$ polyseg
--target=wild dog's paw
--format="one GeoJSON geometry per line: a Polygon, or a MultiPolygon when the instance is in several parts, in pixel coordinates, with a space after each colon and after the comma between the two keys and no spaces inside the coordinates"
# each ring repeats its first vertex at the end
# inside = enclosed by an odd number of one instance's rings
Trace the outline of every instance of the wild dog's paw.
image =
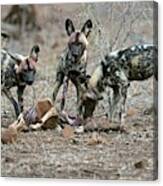
{"type": "Polygon", "coordinates": [[[75,133],[80,134],[78,133],[83,133],[84,131],[84,126],[80,126],[73,128],[75,129],[75,133]]]}

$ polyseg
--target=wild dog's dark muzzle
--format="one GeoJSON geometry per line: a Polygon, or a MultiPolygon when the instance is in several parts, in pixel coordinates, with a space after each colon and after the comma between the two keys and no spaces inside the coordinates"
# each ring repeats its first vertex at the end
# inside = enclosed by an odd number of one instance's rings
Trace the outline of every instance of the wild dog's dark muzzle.
{"type": "Polygon", "coordinates": [[[81,57],[83,55],[85,48],[85,46],[81,43],[70,43],[69,46],[70,52],[71,50],[71,55],[76,59],[81,57]]]}
{"type": "Polygon", "coordinates": [[[22,80],[28,85],[32,85],[35,79],[35,71],[34,70],[31,70],[27,71],[26,73],[26,71],[22,73],[22,80]]]}

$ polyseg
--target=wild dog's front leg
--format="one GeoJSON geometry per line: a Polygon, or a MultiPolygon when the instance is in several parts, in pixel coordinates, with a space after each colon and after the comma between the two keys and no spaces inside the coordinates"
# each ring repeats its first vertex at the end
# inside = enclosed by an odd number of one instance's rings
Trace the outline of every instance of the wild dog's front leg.
{"type": "Polygon", "coordinates": [[[112,100],[110,106],[110,120],[112,123],[115,118],[117,107],[120,100],[120,90],[118,86],[114,86],[113,89],[113,95],[112,100]]]}
{"type": "Polygon", "coordinates": [[[23,95],[25,87],[26,86],[18,86],[17,93],[18,99],[18,103],[20,112],[22,112],[24,107],[23,102],[23,95]]]}
{"type": "Polygon", "coordinates": [[[79,117],[83,119],[83,111],[84,113],[83,108],[84,110],[82,103],[84,101],[80,100],[83,98],[81,98],[82,90],[80,85],[78,85],[76,86],[77,96],[77,114],[79,117]]]}
{"type": "Polygon", "coordinates": [[[77,96],[77,105],[79,103],[81,95],[81,92],[82,90],[80,82],[78,78],[71,78],[72,83],[75,85],[77,96]]]}
{"type": "Polygon", "coordinates": [[[111,110],[111,116],[112,114],[111,119],[112,119],[114,115],[116,110],[118,111],[119,119],[121,126],[125,123],[124,116],[125,118],[125,106],[127,94],[127,91],[129,84],[128,80],[124,72],[120,70],[121,71],[116,71],[114,79],[115,81],[116,82],[112,81],[117,84],[115,85],[117,86],[113,86],[113,102],[111,110]]]}
{"type": "Polygon", "coordinates": [[[67,77],[64,79],[63,86],[62,98],[61,103],[61,111],[64,109],[66,97],[67,92],[68,88],[69,78],[67,77]]]}
{"type": "Polygon", "coordinates": [[[74,85],[76,89],[77,99],[77,116],[83,119],[83,111],[84,113],[83,108],[84,110],[83,103],[83,98],[82,97],[83,89],[81,84],[79,78],[75,77],[71,77],[71,80],[74,85]]]}
{"type": "MultiPolygon", "coordinates": [[[[109,109],[108,107],[108,113],[106,113],[104,114],[108,117],[110,117],[111,110],[112,102],[113,98],[112,100],[113,96],[112,98],[113,94],[113,92],[111,88],[108,89],[108,86],[106,90],[106,95],[105,94],[104,97],[106,96],[106,99],[108,103],[107,107],[108,105],[109,109]]],[[[104,106],[103,107],[104,109],[104,106]]]]}
{"type": "Polygon", "coordinates": [[[56,79],[54,84],[53,97],[53,102],[55,102],[58,92],[60,88],[63,83],[64,75],[62,72],[57,72],[56,79]]]}
{"type": "Polygon", "coordinates": [[[83,105],[83,100],[80,98],[79,102],[78,100],[77,109],[77,116],[83,119],[83,111],[84,113],[83,108],[84,110],[83,105]]]}
{"type": "Polygon", "coordinates": [[[121,94],[121,97],[120,110],[119,116],[121,125],[124,125],[125,124],[126,110],[126,104],[127,94],[128,86],[130,85],[125,85],[121,87],[121,92],[120,90],[121,94]]]}
{"type": "Polygon", "coordinates": [[[15,99],[13,97],[9,89],[3,88],[2,90],[6,96],[12,104],[14,108],[16,116],[17,118],[19,116],[20,112],[19,106],[15,99]]]}

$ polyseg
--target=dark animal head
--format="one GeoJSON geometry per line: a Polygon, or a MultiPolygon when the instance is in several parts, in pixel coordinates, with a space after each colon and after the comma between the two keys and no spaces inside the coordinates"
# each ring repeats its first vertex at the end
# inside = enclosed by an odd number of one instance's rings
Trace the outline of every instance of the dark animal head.
{"type": "Polygon", "coordinates": [[[17,61],[17,65],[16,72],[22,82],[24,82],[28,85],[32,85],[35,79],[36,69],[36,64],[38,60],[38,56],[39,52],[40,51],[39,46],[35,45],[36,46],[33,46],[28,57],[23,60],[19,60],[17,61]]]}
{"type": "Polygon", "coordinates": [[[75,28],[72,21],[69,19],[68,18],[65,22],[65,27],[68,37],[69,35],[68,47],[71,54],[75,59],[76,60],[80,59],[86,50],[88,45],[88,41],[87,39],[91,31],[92,27],[93,27],[92,22],[90,19],[85,22],[87,23],[85,23],[80,31],[75,31],[75,28]]]}

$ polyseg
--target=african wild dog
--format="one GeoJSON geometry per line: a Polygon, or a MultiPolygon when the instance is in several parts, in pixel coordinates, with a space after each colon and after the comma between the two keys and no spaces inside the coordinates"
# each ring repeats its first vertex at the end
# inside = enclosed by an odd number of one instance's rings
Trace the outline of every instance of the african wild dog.
{"type": "Polygon", "coordinates": [[[7,50],[1,49],[1,90],[7,97],[13,105],[15,110],[16,116],[18,116],[23,109],[23,93],[26,86],[27,85],[32,85],[35,79],[36,67],[36,63],[38,60],[38,55],[40,50],[38,45],[34,45],[31,50],[29,56],[25,56],[15,53],[9,53],[7,50]],[[17,102],[12,95],[10,89],[15,86],[17,87],[18,103],[17,102]]]}
{"type": "MultiPolygon", "coordinates": [[[[68,18],[65,22],[65,28],[69,37],[68,45],[65,50],[63,54],[61,55],[57,68],[56,76],[56,80],[54,86],[53,97],[53,101],[55,101],[56,97],[61,86],[64,82],[65,78],[68,78],[66,82],[68,86],[68,80],[70,79],[75,86],[76,87],[77,95],[77,103],[79,99],[79,95],[81,91],[81,84],[86,78],[87,55],[88,40],[87,39],[90,33],[93,26],[91,20],[87,20],[83,27],[82,27],[81,31],[75,31],[75,28],[72,21],[68,18]]],[[[61,111],[64,107],[64,104],[65,103],[61,104],[61,111]]]]}
{"type": "MultiPolygon", "coordinates": [[[[127,96],[127,91],[131,81],[140,81],[145,80],[154,75],[156,80],[158,75],[157,46],[151,45],[136,45],[131,47],[111,53],[107,56],[105,56],[105,60],[101,62],[101,64],[97,67],[92,76],[88,82],[87,87],[83,93],[81,97],[80,104],[80,116],[82,114],[84,118],[92,116],[93,112],[98,101],[101,97],[101,93],[106,90],[107,87],[112,88],[113,92],[113,99],[111,100],[109,113],[111,122],[114,117],[119,102],[120,104],[119,118],[122,125],[124,122],[125,105],[127,96]]],[[[110,95],[108,95],[108,102],[110,98],[110,95]]]]}

